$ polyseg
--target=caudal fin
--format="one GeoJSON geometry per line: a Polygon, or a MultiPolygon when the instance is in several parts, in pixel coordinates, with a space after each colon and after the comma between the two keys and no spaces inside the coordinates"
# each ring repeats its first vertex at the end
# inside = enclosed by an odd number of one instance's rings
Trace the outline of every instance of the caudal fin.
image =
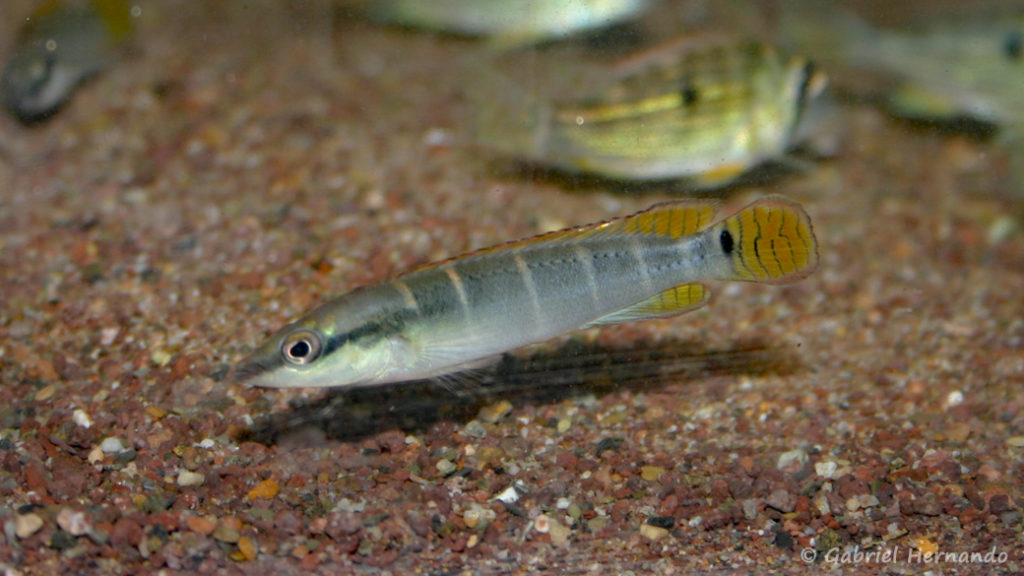
{"type": "Polygon", "coordinates": [[[808,275],[816,269],[818,262],[817,243],[809,217],[799,204],[775,195],[758,200],[716,225],[718,243],[722,251],[729,257],[732,267],[730,274],[723,280],[737,280],[770,283],[787,283],[796,281],[808,275]]]}

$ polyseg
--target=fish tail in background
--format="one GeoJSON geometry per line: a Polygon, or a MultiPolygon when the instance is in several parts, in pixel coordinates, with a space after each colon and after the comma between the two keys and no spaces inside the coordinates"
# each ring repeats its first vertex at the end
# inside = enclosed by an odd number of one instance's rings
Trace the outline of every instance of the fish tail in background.
{"type": "Polygon", "coordinates": [[[774,196],[760,199],[727,218],[716,226],[719,245],[731,262],[731,273],[721,280],[736,280],[778,284],[793,282],[807,276],[816,269],[818,261],[817,243],[809,217],[800,205],[780,197],[774,196]]]}
{"type": "Polygon", "coordinates": [[[544,157],[546,151],[550,126],[551,108],[545,101],[545,96],[539,93],[538,82],[518,81],[494,68],[489,58],[472,63],[472,71],[467,76],[471,82],[467,89],[475,113],[472,129],[472,138],[475,144],[484,149],[504,154],[522,155],[528,158],[544,157]]]}

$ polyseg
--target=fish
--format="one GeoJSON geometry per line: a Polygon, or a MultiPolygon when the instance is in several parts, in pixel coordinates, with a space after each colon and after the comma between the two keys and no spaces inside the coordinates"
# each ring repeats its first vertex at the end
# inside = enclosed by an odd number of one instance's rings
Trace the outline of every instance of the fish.
{"type": "Polygon", "coordinates": [[[1020,89],[1024,81],[1024,13],[999,13],[988,17],[979,15],[954,21],[938,19],[903,29],[874,27],[847,13],[836,27],[834,42],[840,42],[844,64],[888,75],[897,79],[887,98],[890,109],[900,115],[918,119],[969,118],[1004,126],[1024,127],[1024,92],[1020,89]]]}
{"type": "Polygon", "coordinates": [[[276,332],[233,370],[235,381],[255,386],[287,388],[356,387],[438,378],[485,365],[506,352],[584,328],[673,316],[702,307],[710,298],[710,281],[745,281],[778,284],[794,282],[811,274],[818,264],[817,242],[809,216],[797,202],[769,195],[733,211],[714,199],[669,201],[627,217],[562,230],[469,253],[411,271],[383,283],[358,288],[326,302],[276,332]]]}
{"type": "Polygon", "coordinates": [[[51,118],[68,101],[79,86],[102,71],[116,59],[118,52],[132,33],[132,8],[125,0],[96,0],[86,3],[49,0],[30,16],[26,25],[21,29],[0,77],[0,99],[7,110],[20,121],[26,124],[35,124],[51,118]]]}
{"type": "Polygon", "coordinates": [[[653,0],[429,0],[380,0],[371,7],[371,16],[384,23],[441,31],[465,36],[488,37],[496,47],[519,47],[607,27],[640,15],[653,4],[653,0]]]}
{"type": "Polygon", "coordinates": [[[726,186],[751,169],[767,161],[781,160],[804,139],[808,109],[813,107],[827,85],[827,77],[805,57],[785,56],[765,42],[712,36],[671,43],[621,61],[608,70],[606,80],[595,87],[584,87],[583,93],[546,99],[543,93],[529,93],[510,82],[479,97],[476,138],[480,145],[505,155],[558,170],[626,181],[687,180],[696,190],[726,186]]]}

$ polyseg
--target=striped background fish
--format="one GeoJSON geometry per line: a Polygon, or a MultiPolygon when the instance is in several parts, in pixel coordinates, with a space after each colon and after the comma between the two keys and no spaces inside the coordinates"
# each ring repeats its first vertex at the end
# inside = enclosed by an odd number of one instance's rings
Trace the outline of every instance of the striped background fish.
{"type": "Polygon", "coordinates": [[[766,44],[723,37],[707,37],[676,42],[633,56],[608,70],[603,85],[570,97],[548,101],[514,84],[482,95],[478,106],[477,137],[482,145],[518,158],[571,172],[581,172],[625,180],[690,179],[697,189],[724,185],[762,162],[784,159],[790,149],[800,144],[801,124],[825,87],[826,77],[803,58],[785,56],[766,44]]]}
{"type": "Polygon", "coordinates": [[[355,290],[326,303],[278,331],[235,370],[236,378],[256,386],[281,387],[361,386],[436,377],[477,366],[501,353],[581,328],[676,315],[703,306],[710,295],[704,280],[734,280],[773,283],[793,282],[812,272],[817,264],[816,241],[809,218],[799,205],[779,197],[767,197],[725,216],[715,201],[680,201],[659,205],[635,215],[597,224],[573,228],[478,251],[416,270],[384,283],[355,290]]]}

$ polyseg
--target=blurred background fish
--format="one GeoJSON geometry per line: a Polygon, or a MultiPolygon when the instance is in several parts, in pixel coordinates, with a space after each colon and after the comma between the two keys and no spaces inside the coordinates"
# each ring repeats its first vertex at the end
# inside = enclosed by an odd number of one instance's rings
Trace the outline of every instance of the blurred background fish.
{"type": "Polygon", "coordinates": [[[117,57],[119,47],[130,37],[132,29],[131,5],[125,0],[95,0],[84,2],[49,0],[27,18],[15,44],[9,53],[0,82],[0,96],[5,107],[19,120],[28,124],[39,122],[51,117],[68,101],[78,86],[101,71],[117,57]]]}
{"type": "Polygon", "coordinates": [[[607,27],[640,15],[653,4],[653,0],[390,0],[378,0],[370,10],[375,19],[387,23],[471,36],[488,37],[497,48],[516,47],[560,38],[581,32],[607,27]]]}
{"type": "Polygon", "coordinates": [[[832,5],[826,11],[818,3],[785,2],[778,40],[791,49],[813,54],[846,93],[877,98],[892,114],[903,118],[973,131],[980,126],[995,128],[997,144],[1010,150],[1018,194],[1024,191],[1024,154],[1019,150],[1024,138],[1024,6],[989,7],[957,16],[953,14],[916,16],[911,22],[899,27],[874,25],[858,15],[832,5]]]}
{"type": "Polygon", "coordinates": [[[567,97],[549,97],[541,90],[532,92],[516,81],[482,83],[503,88],[480,95],[477,137],[481,145],[523,160],[571,172],[580,172],[621,180],[688,179],[695,189],[724,186],[750,169],[768,160],[784,160],[787,153],[811,133],[806,124],[818,116],[807,112],[818,104],[827,78],[805,58],[785,56],[767,44],[728,37],[702,37],[671,43],[627,58],[588,76],[590,80],[570,81],[576,87],[592,84],[567,97]]]}

